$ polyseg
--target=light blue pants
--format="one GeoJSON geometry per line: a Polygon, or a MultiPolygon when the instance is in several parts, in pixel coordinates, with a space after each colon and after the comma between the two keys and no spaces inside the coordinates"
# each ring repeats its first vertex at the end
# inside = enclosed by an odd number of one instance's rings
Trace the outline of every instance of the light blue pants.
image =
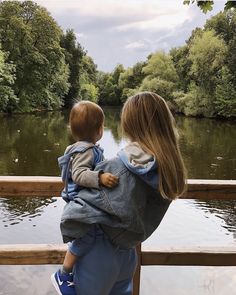
{"type": "Polygon", "coordinates": [[[136,252],[135,248],[129,249],[121,249],[118,247],[113,245],[105,234],[99,229],[95,229],[95,239],[93,244],[87,252],[82,256],[78,258],[78,261],[74,268],[74,280],[76,287],[76,293],[79,295],[132,295],[133,281],[133,276],[136,268],[137,260],[136,252]]]}

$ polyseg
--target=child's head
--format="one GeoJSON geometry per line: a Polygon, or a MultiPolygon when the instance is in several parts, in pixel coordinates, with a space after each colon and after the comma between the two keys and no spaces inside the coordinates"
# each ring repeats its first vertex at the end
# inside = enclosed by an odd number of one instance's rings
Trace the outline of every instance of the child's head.
{"type": "Polygon", "coordinates": [[[143,92],[130,97],[124,104],[121,116],[121,123],[124,134],[132,141],[138,142],[143,149],[154,156],[158,163],[159,185],[159,190],[162,196],[169,199],[173,199],[182,194],[185,190],[185,169],[178,145],[178,137],[174,119],[164,99],[155,93],[149,92],[143,92]]]}
{"type": "Polygon", "coordinates": [[[74,139],[76,140],[93,142],[94,143],[99,140],[102,136],[103,132],[104,117],[104,113],[102,109],[96,104],[92,102],[88,101],[80,101],[75,104],[72,108],[70,114],[69,122],[71,131],[74,139]]]}

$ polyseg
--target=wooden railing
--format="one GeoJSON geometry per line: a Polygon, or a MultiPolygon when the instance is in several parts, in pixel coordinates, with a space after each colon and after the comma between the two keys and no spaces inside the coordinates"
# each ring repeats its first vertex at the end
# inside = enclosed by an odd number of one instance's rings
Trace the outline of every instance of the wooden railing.
{"type": "MultiPolygon", "coordinates": [[[[140,272],[141,266],[150,265],[177,265],[182,266],[186,265],[207,266],[236,266],[236,247],[212,247],[208,248],[204,247],[178,248],[171,248],[157,249],[154,251],[141,251],[141,246],[138,246],[137,249],[139,262],[134,280],[134,295],[139,295],[140,279],[140,272]]],[[[0,245],[0,265],[16,265],[61,264],[63,260],[66,249],[65,245],[30,244],[24,245],[21,244],[17,245],[0,245]]],[[[20,176],[16,177],[0,176],[0,197],[22,197],[31,196],[46,197],[59,196],[63,185],[59,177],[43,177],[39,176],[27,177],[20,176]]],[[[200,199],[204,200],[217,199],[236,199],[236,180],[188,180],[188,191],[182,199],[200,199]]]]}

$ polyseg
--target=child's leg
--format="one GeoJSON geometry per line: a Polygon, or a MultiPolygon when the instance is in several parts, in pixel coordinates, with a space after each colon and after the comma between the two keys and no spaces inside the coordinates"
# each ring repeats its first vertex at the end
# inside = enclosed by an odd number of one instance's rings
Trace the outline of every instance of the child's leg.
{"type": "Polygon", "coordinates": [[[62,268],[62,273],[72,273],[72,272],[74,265],[76,262],[78,258],[79,257],[75,255],[68,250],[67,250],[64,260],[62,268]]]}

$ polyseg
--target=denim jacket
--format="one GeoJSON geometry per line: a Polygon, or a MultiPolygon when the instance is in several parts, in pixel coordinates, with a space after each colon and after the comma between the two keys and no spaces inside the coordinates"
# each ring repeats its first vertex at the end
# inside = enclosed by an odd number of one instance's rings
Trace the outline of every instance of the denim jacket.
{"type": "MultiPolygon", "coordinates": [[[[61,230],[64,242],[79,238],[86,234],[93,224],[99,224],[103,230],[114,244],[124,248],[130,248],[147,239],[157,228],[169,207],[170,201],[162,198],[157,189],[157,162],[151,157],[143,161],[137,162],[135,152],[132,159],[130,155],[129,147],[118,153],[118,157],[99,163],[95,169],[97,169],[109,172],[119,177],[119,185],[111,189],[103,187],[101,190],[93,189],[83,189],[79,191],[78,195],[74,197],[74,200],[65,205],[61,220],[61,230]]],[[[133,144],[130,149],[140,151],[139,145],[133,144]]],[[[141,159],[145,154],[141,149],[141,159]]]]}

